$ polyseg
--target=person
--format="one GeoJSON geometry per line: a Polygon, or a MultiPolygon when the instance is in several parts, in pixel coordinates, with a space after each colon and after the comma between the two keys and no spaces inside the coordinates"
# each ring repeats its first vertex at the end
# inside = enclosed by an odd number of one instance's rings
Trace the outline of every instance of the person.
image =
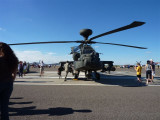
{"type": "Polygon", "coordinates": [[[39,63],[40,69],[40,78],[44,73],[44,65],[43,61],[40,61],[40,65],[39,63]]]}
{"type": "Polygon", "coordinates": [[[9,99],[12,93],[13,89],[13,83],[15,79],[17,71],[18,63],[18,59],[15,55],[11,48],[6,43],[0,42],[0,110],[1,116],[0,116],[1,118],[0,119],[3,120],[9,120],[9,116],[8,109],[9,99]]]}
{"type": "Polygon", "coordinates": [[[28,61],[27,66],[27,73],[31,72],[30,71],[30,65],[28,61]]]}
{"type": "Polygon", "coordinates": [[[69,71],[69,63],[68,60],[64,66],[66,74],[64,82],[65,81],[67,80],[67,76],[69,71]]]}
{"type": "Polygon", "coordinates": [[[69,72],[73,74],[71,75],[74,75],[72,67],[72,63],[68,63],[70,62],[68,60],[65,65],[64,63],[64,66],[66,74],[64,82],[65,81],[67,80],[67,76],[69,72]]]}
{"type": "Polygon", "coordinates": [[[58,69],[59,80],[61,78],[61,74],[64,69],[61,65],[58,69]]]}
{"type": "Polygon", "coordinates": [[[155,65],[159,64],[157,63],[159,62],[153,62],[153,59],[150,59],[150,63],[152,67],[152,83],[155,76],[155,65]]]}
{"type": "Polygon", "coordinates": [[[130,69],[130,65],[128,65],[128,69],[130,69]]]}
{"type": "Polygon", "coordinates": [[[24,60],[23,67],[23,71],[24,77],[26,75],[27,69],[27,65],[25,61],[24,60]]]}
{"type": "Polygon", "coordinates": [[[18,69],[19,77],[23,77],[23,62],[21,60],[18,65],[18,69]]]}
{"type": "Polygon", "coordinates": [[[140,64],[141,63],[137,63],[137,68],[135,65],[135,69],[137,73],[137,79],[139,82],[143,82],[141,80],[141,74],[142,68],[140,64]]]}
{"type": "Polygon", "coordinates": [[[146,84],[149,84],[147,83],[152,82],[152,78],[151,80],[152,74],[152,66],[150,65],[150,61],[148,59],[146,66],[145,64],[146,76],[146,84]]]}

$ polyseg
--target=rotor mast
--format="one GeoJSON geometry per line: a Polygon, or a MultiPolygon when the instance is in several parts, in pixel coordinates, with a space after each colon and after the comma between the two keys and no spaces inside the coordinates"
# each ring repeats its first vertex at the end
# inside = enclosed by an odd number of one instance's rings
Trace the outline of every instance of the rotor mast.
{"type": "Polygon", "coordinates": [[[81,34],[84,38],[84,44],[87,44],[89,42],[88,39],[89,36],[92,35],[92,30],[90,29],[83,29],[81,30],[80,31],[80,36],[81,34]]]}

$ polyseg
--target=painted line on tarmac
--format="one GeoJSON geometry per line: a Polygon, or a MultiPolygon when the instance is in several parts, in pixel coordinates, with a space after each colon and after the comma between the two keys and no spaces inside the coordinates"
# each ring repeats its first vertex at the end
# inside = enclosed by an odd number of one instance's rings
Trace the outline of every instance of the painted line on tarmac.
{"type": "MultiPolygon", "coordinates": [[[[45,77],[33,76],[25,76],[27,77],[20,78],[16,78],[17,80],[20,79],[50,79],[54,78],[55,79],[59,79],[59,77],[45,77]]],[[[85,78],[85,76],[80,76],[80,78],[85,78]]],[[[64,79],[65,77],[61,77],[61,79],[64,79]]],[[[75,78],[73,77],[66,77],[68,78],[75,78]]]]}
{"type": "MultiPolygon", "coordinates": [[[[49,76],[51,77],[47,76],[49,77],[45,76],[40,77],[38,76],[26,76],[22,78],[17,78],[19,77],[15,78],[18,80],[25,79],[59,79],[59,78],[57,75],[57,77],[49,76]]],[[[109,76],[102,76],[99,78],[104,79],[123,79],[121,78],[122,77],[118,78],[115,76],[116,77],[112,76],[111,77],[109,76]]],[[[134,78],[131,76],[127,76],[125,77],[122,78],[125,79],[134,78]]],[[[73,79],[75,77],[68,76],[67,78],[73,79]]],[[[84,76],[79,76],[79,78],[87,78],[84,76]]],[[[60,79],[64,79],[65,77],[64,76],[62,77],[60,79]]],[[[136,79],[136,76],[135,77],[136,79]]]]}
{"type": "MultiPolygon", "coordinates": [[[[75,83],[71,84],[67,83],[69,84],[65,83],[67,84],[60,83],[62,84],[54,84],[44,83],[46,84],[38,83],[14,83],[14,85],[25,85],[29,86],[27,85],[38,86],[109,86],[107,87],[113,86],[118,87],[116,86],[124,87],[120,85],[116,85],[102,84],[94,84],[90,83],[86,84],[80,84],[82,83],[78,84],[80,83],[74,84],[75,83]]],[[[160,87],[160,85],[146,85],[147,88],[147,86],[150,87],[160,87]]],[[[138,86],[136,87],[140,87],[142,86],[138,86]]]]}
{"type": "Polygon", "coordinates": [[[160,85],[146,85],[152,87],[160,86],[160,85]]]}
{"type": "Polygon", "coordinates": [[[14,85],[31,85],[35,86],[33,85],[38,86],[120,86],[118,85],[112,85],[98,84],[45,84],[47,83],[43,84],[31,83],[14,83],[14,85]]]}
{"type": "MultiPolygon", "coordinates": [[[[58,75],[57,77],[53,77],[41,76],[43,77],[37,76],[26,76],[22,78],[17,78],[19,77],[15,78],[18,80],[19,79],[45,79],[45,78],[49,79],[56,78],[54,79],[59,79],[58,75]]],[[[79,78],[85,78],[85,76],[79,76],[79,78]]],[[[75,78],[70,76],[69,76],[66,78],[75,78]]],[[[100,77],[103,78],[109,78],[105,76],[102,76],[104,77],[100,77]]],[[[61,77],[62,79],[66,77],[63,77],[65,76],[61,77]]]]}

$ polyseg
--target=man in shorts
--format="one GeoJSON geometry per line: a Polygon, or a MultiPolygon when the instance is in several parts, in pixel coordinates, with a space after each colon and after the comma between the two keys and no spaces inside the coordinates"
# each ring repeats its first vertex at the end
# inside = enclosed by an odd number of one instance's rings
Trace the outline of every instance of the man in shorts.
{"type": "Polygon", "coordinates": [[[40,61],[40,65],[39,63],[40,69],[40,77],[43,76],[44,72],[44,65],[43,61],[40,61]]]}
{"type": "Polygon", "coordinates": [[[152,67],[152,83],[155,76],[155,65],[159,64],[159,62],[153,62],[153,59],[150,59],[150,63],[152,67]]]}

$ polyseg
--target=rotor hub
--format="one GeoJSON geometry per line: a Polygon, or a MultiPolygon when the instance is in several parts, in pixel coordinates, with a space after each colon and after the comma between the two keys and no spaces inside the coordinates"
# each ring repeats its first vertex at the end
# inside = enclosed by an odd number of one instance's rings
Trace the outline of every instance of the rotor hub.
{"type": "Polygon", "coordinates": [[[83,36],[86,41],[91,34],[92,34],[92,30],[90,29],[83,29],[81,30],[80,31],[80,35],[82,35],[83,36]]]}

